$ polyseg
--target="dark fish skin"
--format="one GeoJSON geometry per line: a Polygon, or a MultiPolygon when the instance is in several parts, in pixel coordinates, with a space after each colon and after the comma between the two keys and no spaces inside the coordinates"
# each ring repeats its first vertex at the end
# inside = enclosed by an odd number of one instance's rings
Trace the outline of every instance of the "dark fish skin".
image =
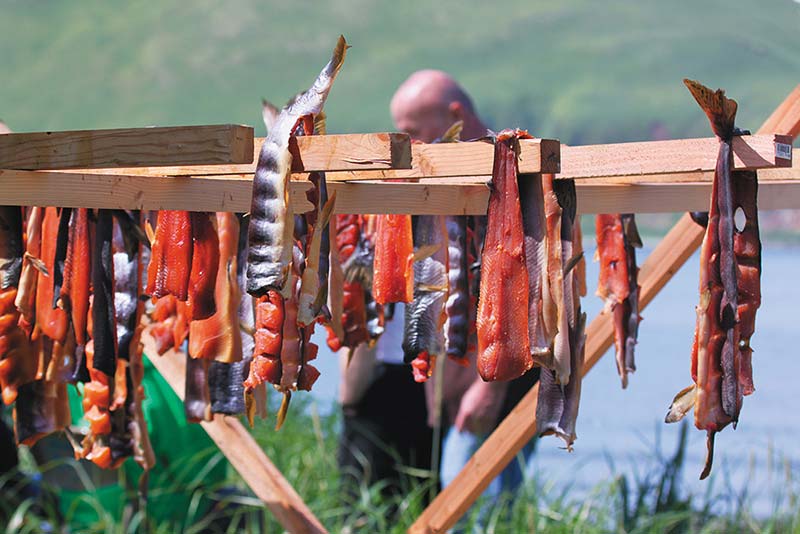
{"type": "Polygon", "coordinates": [[[208,385],[210,392],[211,412],[229,415],[239,415],[245,413],[244,392],[243,382],[247,376],[246,372],[250,363],[243,361],[230,363],[211,361],[208,370],[208,385]]]}
{"type": "Polygon", "coordinates": [[[723,139],[720,146],[717,162],[718,188],[716,200],[719,217],[718,231],[719,249],[719,273],[723,290],[720,305],[720,325],[725,331],[725,339],[722,346],[721,360],[722,372],[722,405],[725,412],[734,421],[738,421],[738,377],[735,366],[736,354],[738,350],[738,336],[735,327],[738,320],[738,292],[736,270],[736,259],[734,255],[734,203],[731,170],[733,161],[731,139],[723,139]]]}
{"type": "Polygon", "coordinates": [[[207,421],[211,420],[212,416],[211,411],[211,402],[208,378],[208,360],[202,359],[194,359],[186,354],[186,373],[184,407],[187,420],[192,422],[207,421]]]}
{"type": "Polygon", "coordinates": [[[115,281],[114,288],[114,303],[115,307],[118,347],[118,356],[123,359],[130,360],[131,344],[137,325],[139,300],[139,282],[140,278],[139,267],[139,241],[133,241],[135,248],[132,255],[126,248],[130,241],[123,238],[127,230],[123,225],[115,225],[115,236],[119,237],[114,244],[115,251],[113,256],[115,281]]]}
{"type": "Polygon", "coordinates": [[[98,211],[95,233],[95,246],[92,258],[92,280],[93,294],[92,315],[94,351],[93,367],[111,377],[115,376],[117,353],[117,346],[114,298],[114,269],[112,244],[113,222],[111,210],[102,209],[98,211]]]}
{"type": "Polygon", "coordinates": [[[70,415],[66,384],[38,380],[20,386],[14,409],[14,426],[17,443],[30,446],[44,436],[62,429],[69,424],[70,415]]]}
{"type": "Polygon", "coordinates": [[[447,216],[445,220],[448,237],[448,269],[449,291],[446,306],[446,321],[445,325],[446,339],[446,355],[461,361],[466,357],[471,324],[469,276],[469,266],[467,244],[467,216],[447,216]]]}
{"type": "Polygon", "coordinates": [[[15,432],[17,443],[22,444],[32,444],[41,437],[55,431],[52,419],[52,402],[48,402],[45,390],[46,386],[44,381],[39,380],[19,386],[17,398],[14,410],[15,432]]]}
{"type": "Polygon", "coordinates": [[[366,327],[371,341],[375,341],[383,334],[385,325],[384,306],[376,303],[372,297],[371,291],[364,291],[365,300],[366,320],[366,327]]]}
{"type": "Polygon", "coordinates": [[[107,442],[111,452],[111,456],[112,466],[116,467],[125,459],[133,455],[134,451],[134,439],[131,430],[131,425],[134,421],[134,413],[130,410],[133,399],[133,384],[131,378],[130,370],[126,365],[125,377],[127,394],[124,404],[116,409],[110,412],[111,430],[107,442]]]}
{"type": "Polygon", "coordinates": [[[23,253],[22,216],[21,208],[17,206],[0,206],[0,291],[18,286],[21,274],[23,253]]]}
{"type": "Polygon", "coordinates": [[[59,301],[62,286],[64,282],[64,272],[65,262],[67,255],[70,221],[72,210],[71,208],[62,208],[60,212],[55,254],[54,261],[53,277],[54,281],[53,301],[52,305],[54,309],[59,301]]]}

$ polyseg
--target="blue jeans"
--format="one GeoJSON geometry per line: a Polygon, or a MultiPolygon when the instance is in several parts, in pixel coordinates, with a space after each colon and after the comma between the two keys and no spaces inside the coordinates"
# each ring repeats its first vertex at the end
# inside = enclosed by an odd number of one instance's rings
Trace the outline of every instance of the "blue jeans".
{"type": "MultiPolygon", "coordinates": [[[[442,487],[448,486],[455,478],[474,453],[486,439],[468,432],[460,432],[452,425],[448,430],[443,440],[440,470],[440,475],[442,487]]],[[[482,495],[483,503],[480,514],[482,516],[494,506],[501,493],[515,491],[523,482],[525,466],[532,462],[535,448],[535,439],[527,443],[513,461],[491,482],[482,495]]]]}

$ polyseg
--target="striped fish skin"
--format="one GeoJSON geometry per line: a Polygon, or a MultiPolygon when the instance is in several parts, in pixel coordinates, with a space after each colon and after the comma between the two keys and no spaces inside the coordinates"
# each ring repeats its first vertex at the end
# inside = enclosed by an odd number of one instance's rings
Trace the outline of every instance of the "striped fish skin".
{"type": "Polygon", "coordinates": [[[467,244],[467,236],[468,216],[447,216],[445,220],[448,238],[448,276],[449,292],[446,304],[446,320],[445,324],[446,344],[446,355],[460,361],[466,358],[471,324],[469,276],[469,268],[467,244]]]}
{"type": "Polygon", "coordinates": [[[347,46],[344,38],[340,36],[331,59],[318,76],[311,88],[301,94],[282,110],[269,132],[262,147],[254,179],[249,232],[249,246],[247,272],[247,292],[256,297],[264,296],[269,289],[281,292],[286,290],[292,256],[293,219],[288,209],[288,182],[291,172],[292,157],[289,151],[289,141],[299,121],[310,119],[313,125],[313,117],[321,112],[333,82],[344,60],[347,46]]]}
{"type": "Polygon", "coordinates": [[[414,263],[414,295],[411,303],[405,305],[405,317],[403,342],[404,360],[414,366],[414,375],[417,382],[425,381],[430,375],[435,358],[445,353],[444,323],[446,318],[445,309],[448,293],[448,236],[444,216],[419,215],[414,218],[414,244],[417,249],[437,247],[432,255],[414,263]],[[427,355],[427,364],[414,365],[414,359],[426,357],[422,354],[427,355]]]}

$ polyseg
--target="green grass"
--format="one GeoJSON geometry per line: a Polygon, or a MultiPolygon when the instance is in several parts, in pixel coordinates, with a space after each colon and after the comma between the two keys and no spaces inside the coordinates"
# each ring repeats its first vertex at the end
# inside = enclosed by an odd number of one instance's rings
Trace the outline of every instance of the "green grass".
{"type": "Polygon", "coordinates": [[[479,111],[493,128],[527,126],[537,134],[575,143],[647,139],[658,129],[675,138],[709,134],[708,123],[681,83],[682,77],[694,77],[710,85],[723,87],[741,103],[740,125],[756,127],[797,83],[800,70],[800,5],[791,0],[738,3],[715,0],[696,2],[689,0],[597,3],[581,0],[562,2],[505,1],[501,4],[445,0],[434,3],[415,1],[389,3],[342,0],[322,3],[239,0],[212,2],[89,0],[84,2],[0,0],[0,73],[0,114],[16,131],[231,122],[251,124],[260,128],[260,96],[280,102],[307,86],[326,61],[337,35],[343,32],[353,46],[327,107],[331,131],[378,131],[392,128],[387,106],[394,89],[414,69],[434,67],[452,72],[475,98],[479,111]]]}
{"type": "MultiPolygon", "coordinates": [[[[729,532],[767,533],[800,533],[800,486],[787,462],[771,461],[768,468],[774,477],[773,513],[766,517],[754,517],[751,511],[752,496],[744,490],[738,494],[727,487],[725,469],[718,469],[706,486],[705,494],[689,495],[680,483],[686,444],[686,424],[672,454],[661,454],[659,445],[653,448],[651,461],[638,465],[633,476],[621,474],[623,465],[611,466],[616,475],[586,492],[573,489],[576,481],[539,478],[530,481],[513,496],[506,495],[479,518],[475,508],[461,523],[467,532],[505,533],[527,532],[596,534],[661,532],[670,533],[706,533],[729,532]]],[[[259,422],[253,433],[260,445],[330,532],[404,532],[423,510],[423,496],[430,487],[424,483],[410,488],[407,493],[391,500],[381,497],[380,486],[363,487],[356,502],[344,502],[340,496],[335,454],[338,412],[319,417],[313,404],[298,397],[286,424],[278,434],[271,429],[273,421],[259,422]]],[[[203,469],[217,461],[224,461],[218,451],[206,451],[197,458],[185,459],[185,472],[192,474],[156,491],[191,495],[185,518],[172,521],[147,521],[145,513],[135,513],[136,493],[130,490],[129,503],[121,517],[103,509],[91,490],[93,486],[81,464],[74,464],[87,489],[81,500],[96,508],[99,520],[78,531],[119,533],[282,532],[281,527],[232,470],[221,487],[209,487],[203,483],[203,469]],[[217,501],[208,514],[199,513],[205,500],[217,501]]],[[[5,525],[5,532],[75,532],[69,513],[60,517],[53,498],[19,498],[21,484],[7,477],[0,480],[0,525],[5,525]]],[[[28,481],[35,467],[24,454],[22,485],[28,481]]],[[[121,481],[132,488],[137,481],[121,481]]]]}

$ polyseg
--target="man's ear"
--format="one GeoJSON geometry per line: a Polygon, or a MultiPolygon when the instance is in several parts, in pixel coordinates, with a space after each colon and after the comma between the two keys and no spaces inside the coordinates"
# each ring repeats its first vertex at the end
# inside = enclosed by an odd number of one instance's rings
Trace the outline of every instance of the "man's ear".
{"type": "Polygon", "coordinates": [[[464,120],[464,109],[462,104],[458,101],[454,101],[449,104],[448,109],[452,122],[455,122],[459,120],[464,120]]]}

